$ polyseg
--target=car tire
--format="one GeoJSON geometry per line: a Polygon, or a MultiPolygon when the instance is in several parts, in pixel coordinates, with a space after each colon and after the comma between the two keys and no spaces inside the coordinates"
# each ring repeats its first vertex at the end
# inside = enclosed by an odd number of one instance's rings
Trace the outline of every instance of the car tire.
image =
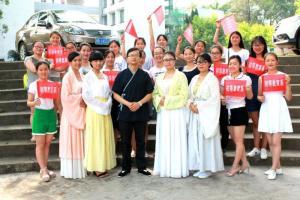
{"type": "Polygon", "coordinates": [[[300,55],[300,33],[298,30],[298,34],[296,38],[296,43],[295,48],[297,48],[293,50],[294,53],[298,55],[300,55]]]}
{"type": "Polygon", "coordinates": [[[27,55],[28,57],[28,52],[26,48],[26,46],[24,42],[21,42],[19,45],[18,51],[20,55],[20,59],[23,60],[24,60],[27,55]]]}

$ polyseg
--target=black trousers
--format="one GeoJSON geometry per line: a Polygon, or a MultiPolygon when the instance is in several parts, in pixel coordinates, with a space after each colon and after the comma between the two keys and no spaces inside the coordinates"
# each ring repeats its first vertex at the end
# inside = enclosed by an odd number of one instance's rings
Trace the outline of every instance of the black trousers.
{"type": "Polygon", "coordinates": [[[137,168],[140,170],[146,169],[145,147],[145,138],[146,122],[137,122],[119,121],[119,126],[121,134],[122,156],[122,170],[130,171],[131,169],[131,139],[133,130],[135,131],[136,149],[136,160],[137,168]]]}
{"type": "Polygon", "coordinates": [[[222,135],[221,140],[221,145],[223,150],[226,150],[229,140],[229,134],[227,126],[228,124],[228,112],[225,105],[221,105],[220,120],[219,118],[220,127],[221,137],[222,135]]]}

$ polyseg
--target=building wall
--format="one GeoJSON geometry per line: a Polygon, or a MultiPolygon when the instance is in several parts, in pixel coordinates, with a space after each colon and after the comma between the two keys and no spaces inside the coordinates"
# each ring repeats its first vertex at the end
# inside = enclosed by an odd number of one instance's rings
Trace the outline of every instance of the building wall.
{"type": "Polygon", "coordinates": [[[10,0],[10,2],[8,6],[3,5],[1,9],[2,9],[3,13],[3,23],[8,25],[8,32],[3,38],[0,34],[0,42],[1,46],[0,51],[0,59],[5,59],[7,56],[7,52],[10,50],[15,50],[15,35],[18,30],[24,25],[26,21],[34,12],[34,0],[26,0],[26,3],[19,3],[22,1],[18,0],[10,0]]]}

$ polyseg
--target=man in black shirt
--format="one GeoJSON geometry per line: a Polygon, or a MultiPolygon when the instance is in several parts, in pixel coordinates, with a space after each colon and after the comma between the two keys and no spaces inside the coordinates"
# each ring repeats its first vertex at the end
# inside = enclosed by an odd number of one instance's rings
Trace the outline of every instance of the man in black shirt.
{"type": "Polygon", "coordinates": [[[136,157],[136,161],[138,172],[144,175],[151,175],[151,173],[146,170],[145,145],[145,132],[146,126],[149,116],[149,110],[147,102],[151,99],[152,95],[153,87],[150,77],[146,72],[139,68],[139,61],[142,56],[138,48],[132,48],[127,51],[127,58],[128,68],[119,73],[115,80],[112,90],[114,98],[120,103],[120,111],[118,116],[119,126],[121,134],[122,146],[122,171],[117,175],[120,177],[126,176],[131,170],[131,158],[130,154],[131,150],[131,143],[132,131],[135,131],[136,146],[137,150],[136,157]]]}

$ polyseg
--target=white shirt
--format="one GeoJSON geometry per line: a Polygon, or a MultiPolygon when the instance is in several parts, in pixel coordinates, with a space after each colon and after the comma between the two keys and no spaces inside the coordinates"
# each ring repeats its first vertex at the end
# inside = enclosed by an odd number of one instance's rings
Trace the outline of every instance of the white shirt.
{"type": "MultiPolygon", "coordinates": [[[[232,109],[236,108],[245,107],[246,104],[245,99],[244,97],[233,97],[227,96],[226,99],[226,106],[228,109],[232,109]]],[[[224,84],[225,80],[246,80],[246,87],[252,85],[252,82],[250,77],[246,75],[241,72],[236,78],[234,78],[230,75],[228,75],[222,78],[221,82],[221,86],[223,86],[224,88],[224,84]]]]}
{"type": "Polygon", "coordinates": [[[37,81],[39,80],[37,80],[33,82],[29,85],[28,93],[33,94],[34,96],[34,100],[38,99],[39,98],[41,102],[42,103],[38,106],[36,106],[34,107],[40,109],[45,110],[50,110],[54,108],[54,106],[53,99],[45,98],[40,98],[38,97],[37,86],[37,81]]]}
{"type": "Polygon", "coordinates": [[[150,77],[151,78],[155,81],[155,80],[157,77],[159,75],[165,72],[166,72],[166,69],[163,65],[163,67],[157,67],[156,65],[152,67],[152,69],[151,67],[149,71],[150,77]]]}
{"type": "Polygon", "coordinates": [[[245,61],[249,58],[249,51],[247,49],[243,49],[243,48],[238,51],[235,51],[231,48],[228,49],[228,48],[223,47],[223,56],[221,57],[225,58],[225,63],[228,63],[228,59],[233,55],[239,55],[241,57],[242,65],[245,65],[245,61]]]}

